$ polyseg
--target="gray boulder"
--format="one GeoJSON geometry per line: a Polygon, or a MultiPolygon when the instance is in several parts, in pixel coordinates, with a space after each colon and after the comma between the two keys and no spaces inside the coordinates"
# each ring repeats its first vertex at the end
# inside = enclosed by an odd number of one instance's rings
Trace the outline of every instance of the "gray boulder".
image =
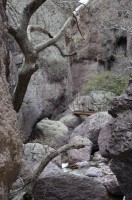
{"type": "Polygon", "coordinates": [[[38,180],[35,186],[34,190],[35,200],[43,200],[41,199],[50,200],[96,200],[108,200],[108,198],[107,193],[105,188],[102,184],[97,181],[93,180],[93,178],[92,178],[81,176],[72,175],[67,173],[65,173],[63,174],[45,177],[44,179],[38,180]]]}
{"type": "MultiPolygon", "coordinates": [[[[112,120],[111,123],[107,124],[107,126],[101,129],[99,136],[99,141],[98,139],[100,151],[102,156],[112,158],[111,167],[112,170],[114,174],[116,174],[121,189],[125,195],[126,199],[127,200],[131,200],[132,198],[132,194],[131,190],[132,186],[132,179],[130,175],[132,172],[132,130],[132,117],[131,110],[128,110],[118,114],[118,117],[112,120]]],[[[124,104],[123,111],[125,107],[125,105],[124,104]]],[[[120,103],[120,108],[122,107],[120,103]]],[[[125,98],[124,101],[126,101],[125,98]]]]}
{"type": "Polygon", "coordinates": [[[96,113],[92,115],[91,116],[86,118],[86,120],[75,129],[72,134],[71,137],[72,139],[75,136],[79,135],[87,138],[92,141],[93,145],[93,148],[98,148],[98,138],[100,129],[106,125],[107,123],[111,121],[112,117],[106,112],[100,112],[96,113]]]}
{"type": "Polygon", "coordinates": [[[85,147],[81,149],[78,150],[74,149],[68,151],[69,164],[74,164],[78,162],[87,161],[89,161],[91,156],[92,147],[92,143],[88,138],[80,136],[76,136],[72,138],[69,142],[69,144],[73,144],[72,143],[76,144],[80,144],[80,143],[85,145],[85,147]]]}
{"type": "Polygon", "coordinates": [[[109,176],[109,177],[105,179],[104,185],[106,188],[109,194],[111,194],[117,196],[123,196],[123,194],[120,187],[118,182],[116,176],[112,175],[114,176],[109,176]]]}
{"type": "Polygon", "coordinates": [[[76,116],[71,113],[68,114],[60,118],[59,121],[63,123],[67,126],[70,131],[77,127],[80,123],[81,124],[82,121],[81,118],[80,118],[76,116]]]}
{"type": "Polygon", "coordinates": [[[118,156],[122,153],[126,152],[132,149],[132,116],[131,109],[130,111],[126,111],[119,115],[118,118],[114,119],[108,124],[103,128],[101,129],[98,142],[100,147],[100,152],[103,157],[113,157],[118,156]]]}
{"type": "Polygon", "coordinates": [[[93,177],[102,177],[103,175],[102,169],[100,168],[94,167],[90,167],[85,173],[86,176],[93,177]]]}
{"type": "Polygon", "coordinates": [[[34,130],[33,137],[36,138],[40,138],[43,142],[43,144],[49,145],[49,146],[54,148],[58,148],[67,143],[68,139],[69,139],[68,134],[68,129],[63,123],[59,121],[55,121],[46,119],[44,119],[37,123],[35,128],[34,130]]]}

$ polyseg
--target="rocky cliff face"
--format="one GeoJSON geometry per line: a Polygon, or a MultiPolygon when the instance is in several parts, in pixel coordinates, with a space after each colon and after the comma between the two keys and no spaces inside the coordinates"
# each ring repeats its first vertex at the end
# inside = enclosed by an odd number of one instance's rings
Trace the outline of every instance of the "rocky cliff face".
{"type": "Polygon", "coordinates": [[[76,24],[71,28],[69,30],[67,36],[67,44],[71,51],[76,50],[77,52],[77,56],[70,59],[71,68],[74,85],[74,89],[77,91],[81,89],[83,85],[87,82],[93,73],[96,73],[104,70],[108,70],[119,71],[125,68],[130,66],[130,61],[132,49],[132,37],[129,32],[132,25],[132,17],[129,11],[132,6],[132,2],[128,0],[124,1],[124,0],[117,1],[111,0],[112,1],[106,0],[99,0],[94,2],[92,6],[88,9],[86,9],[86,12],[82,14],[78,17],[78,24],[83,37],[83,39],[79,32],[76,24]]]}
{"type": "Polygon", "coordinates": [[[0,11],[1,9],[0,18],[0,70],[0,199],[3,200],[7,200],[8,198],[8,193],[12,183],[15,179],[19,171],[21,158],[21,148],[22,148],[19,136],[19,133],[17,119],[15,111],[13,109],[11,102],[11,98],[9,94],[9,90],[8,85],[6,78],[6,73],[9,59],[8,54],[7,45],[6,43],[7,39],[6,34],[7,36],[7,31],[5,27],[6,21],[3,5],[2,0],[0,3],[0,11]]]}

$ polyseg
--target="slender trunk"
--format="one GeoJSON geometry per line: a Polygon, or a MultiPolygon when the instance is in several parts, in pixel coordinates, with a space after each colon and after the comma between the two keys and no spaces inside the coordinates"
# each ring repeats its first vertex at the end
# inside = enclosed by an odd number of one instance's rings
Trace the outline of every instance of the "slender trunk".
{"type": "Polygon", "coordinates": [[[16,112],[19,112],[20,109],[24,98],[25,94],[27,90],[28,85],[32,75],[37,69],[37,68],[36,64],[32,63],[34,64],[25,65],[24,69],[22,69],[18,76],[18,82],[14,91],[13,98],[13,102],[14,108],[16,112]]]}

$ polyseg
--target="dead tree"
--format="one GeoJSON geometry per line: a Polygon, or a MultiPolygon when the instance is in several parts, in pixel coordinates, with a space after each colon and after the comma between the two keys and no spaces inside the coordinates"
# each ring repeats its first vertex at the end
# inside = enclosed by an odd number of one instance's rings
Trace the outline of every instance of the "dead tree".
{"type": "Polygon", "coordinates": [[[18,112],[22,104],[28,85],[31,77],[38,68],[37,61],[39,53],[43,51],[45,49],[51,46],[55,46],[60,52],[63,57],[67,56],[71,56],[75,55],[75,53],[69,54],[71,55],[66,55],[57,43],[60,39],[62,37],[63,37],[66,30],[71,24],[71,23],[82,11],[86,9],[86,7],[89,7],[93,0],[91,1],[87,0],[87,4],[79,4],[79,5],[71,14],[65,23],[59,31],[55,36],[53,36],[43,27],[33,26],[29,25],[29,22],[32,16],[37,10],[40,7],[47,1],[45,0],[33,0],[25,6],[20,17],[20,23],[19,25],[11,26],[9,24],[8,28],[9,32],[14,38],[17,42],[24,56],[24,62],[21,67],[21,69],[18,75],[18,81],[14,90],[13,95],[13,101],[14,109],[18,112]],[[33,31],[40,31],[49,36],[49,40],[47,41],[43,41],[39,44],[35,45],[32,43],[30,33],[33,31]]]}
{"type": "Polygon", "coordinates": [[[28,196],[28,200],[34,200],[32,191],[34,187],[36,181],[39,176],[44,169],[52,159],[59,155],[59,154],[71,149],[77,149],[84,148],[84,145],[80,144],[67,144],[61,147],[57,150],[54,150],[46,156],[47,157],[43,159],[38,167],[32,176],[33,177],[30,177],[23,187],[24,188],[21,188],[16,191],[12,192],[12,193],[9,198],[11,200],[22,200],[27,199],[26,196],[27,198],[28,196]]]}

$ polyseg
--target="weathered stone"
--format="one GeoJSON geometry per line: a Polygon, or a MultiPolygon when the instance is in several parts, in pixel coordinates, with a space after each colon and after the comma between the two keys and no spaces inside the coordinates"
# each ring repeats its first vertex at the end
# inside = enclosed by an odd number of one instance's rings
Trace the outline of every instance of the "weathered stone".
{"type": "Polygon", "coordinates": [[[55,121],[46,119],[41,120],[38,124],[37,122],[35,129],[34,130],[33,137],[36,138],[41,138],[43,142],[43,144],[49,145],[49,146],[54,148],[58,148],[65,144],[65,142],[66,144],[69,138],[68,133],[68,129],[64,124],[59,121],[55,121]]]}
{"type": "Polygon", "coordinates": [[[129,150],[125,152],[120,154],[120,155],[113,159],[112,158],[111,168],[114,173],[114,175],[115,173],[117,178],[122,191],[125,196],[125,199],[127,200],[131,200],[132,198],[132,191],[131,193],[132,185],[132,179],[130,174],[132,173],[132,151],[130,150],[129,150]]]}
{"type": "Polygon", "coordinates": [[[110,123],[103,128],[101,129],[98,142],[99,142],[100,152],[103,157],[108,157],[112,158],[130,150],[131,150],[132,146],[132,112],[130,111],[125,111],[117,118],[112,120],[110,123]]]}
{"type": "MultiPolygon", "coordinates": [[[[28,143],[24,145],[24,156],[23,158],[30,167],[30,169],[34,170],[35,169],[36,169],[42,159],[43,159],[51,152],[55,150],[47,145],[43,145],[38,143],[28,143]]],[[[60,167],[61,167],[61,157],[60,155],[58,156],[51,161],[60,167]]]]}
{"type": "MultiPolygon", "coordinates": [[[[44,145],[37,143],[28,143],[24,145],[24,151],[22,163],[21,168],[21,170],[16,181],[13,185],[13,189],[17,189],[23,186],[23,185],[28,179],[30,177],[34,174],[35,171],[38,167],[40,163],[50,152],[54,150],[54,149],[46,145],[44,145]]],[[[60,156],[58,156],[52,160],[44,169],[40,175],[39,178],[40,179],[50,175],[59,174],[63,171],[60,169],[61,165],[61,160],[60,156]],[[59,167],[57,166],[58,164],[59,166],[59,167]]]]}
{"type": "Polygon", "coordinates": [[[104,186],[105,186],[109,194],[111,194],[117,196],[121,196],[122,195],[123,197],[123,194],[117,180],[115,176],[113,175],[114,176],[109,176],[109,178],[106,178],[105,183],[104,181],[104,186]]]}
{"type": "Polygon", "coordinates": [[[57,199],[64,200],[99,200],[108,200],[108,198],[107,193],[105,188],[102,184],[97,181],[94,181],[93,178],[92,178],[81,176],[72,175],[67,173],[67,175],[65,172],[65,174],[50,176],[40,180],[38,180],[35,186],[34,191],[35,199],[38,200],[44,199],[47,200],[59,200],[57,199]]]}
{"type": "Polygon", "coordinates": [[[93,148],[98,148],[98,138],[100,129],[106,125],[110,120],[111,122],[112,117],[106,112],[99,112],[94,114],[89,117],[87,117],[85,121],[74,130],[71,136],[72,139],[75,136],[79,135],[87,138],[92,141],[93,145],[93,148]]]}
{"type": "Polygon", "coordinates": [[[85,173],[86,176],[93,177],[102,177],[103,175],[102,169],[100,168],[94,167],[90,167],[85,173]]]}
{"type": "Polygon", "coordinates": [[[3,200],[7,200],[8,198],[8,193],[14,180],[15,180],[20,169],[22,145],[20,139],[20,133],[18,127],[18,123],[16,113],[13,109],[13,107],[11,101],[11,97],[9,91],[9,86],[7,82],[6,76],[8,76],[8,66],[9,62],[7,42],[7,31],[5,26],[6,24],[6,17],[3,5],[5,1],[0,1],[0,199],[3,200]]]}
{"type": "Polygon", "coordinates": [[[92,161],[98,161],[98,163],[102,163],[102,162],[106,163],[110,161],[108,160],[110,159],[102,157],[100,153],[99,152],[95,152],[93,156],[92,161]]]}
{"type": "Polygon", "coordinates": [[[128,56],[131,61],[132,43],[132,36],[124,30],[119,28],[114,28],[114,26],[121,26],[132,27],[132,16],[126,11],[129,11],[131,6],[132,6],[132,2],[128,0],[124,1],[124,0],[117,1],[111,0],[112,1],[106,0],[99,0],[89,8],[89,12],[83,13],[82,12],[78,18],[78,23],[83,36],[85,40],[81,37],[75,24],[69,31],[68,38],[68,45],[71,50],[76,50],[78,55],[74,58],[71,58],[71,71],[72,69],[74,87],[76,91],[80,91],[80,90],[88,80],[90,80],[91,76],[96,73],[107,69],[110,70],[116,71],[120,69],[124,69],[130,66],[128,56]],[[125,20],[125,25],[123,24],[125,20]]]}
{"type": "Polygon", "coordinates": [[[76,136],[72,138],[69,142],[69,144],[73,144],[72,143],[76,144],[80,144],[80,143],[85,145],[85,147],[81,149],[78,150],[74,149],[68,151],[68,156],[70,165],[71,164],[75,164],[76,162],[89,161],[91,156],[92,146],[92,142],[90,140],[85,137],[80,136],[76,136]]]}
{"type": "Polygon", "coordinates": [[[131,190],[132,186],[132,179],[130,175],[132,172],[132,119],[132,81],[130,78],[129,86],[125,93],[117,98],[113,100],[112,108],[110,110],[111,115],[115,118],[104,128],[100,131],[99,140],[99,145],[101,154],[105,157],[109,157],[113,158],[111,163],[111,167],[112,171],[116,174],[117,179],[124,194],[126,200],[131,200],[132,198],[132,194],[131,190]]]}
{"type": "Polygon", "coordinates": [[[68,114],[64,116],[59,119],[59,121],[63,123],[67,126],[70,131],[72,130],[80,124],[81,124],[82,121],[80,120],[82,119],[72,114],[68,114]]]}

